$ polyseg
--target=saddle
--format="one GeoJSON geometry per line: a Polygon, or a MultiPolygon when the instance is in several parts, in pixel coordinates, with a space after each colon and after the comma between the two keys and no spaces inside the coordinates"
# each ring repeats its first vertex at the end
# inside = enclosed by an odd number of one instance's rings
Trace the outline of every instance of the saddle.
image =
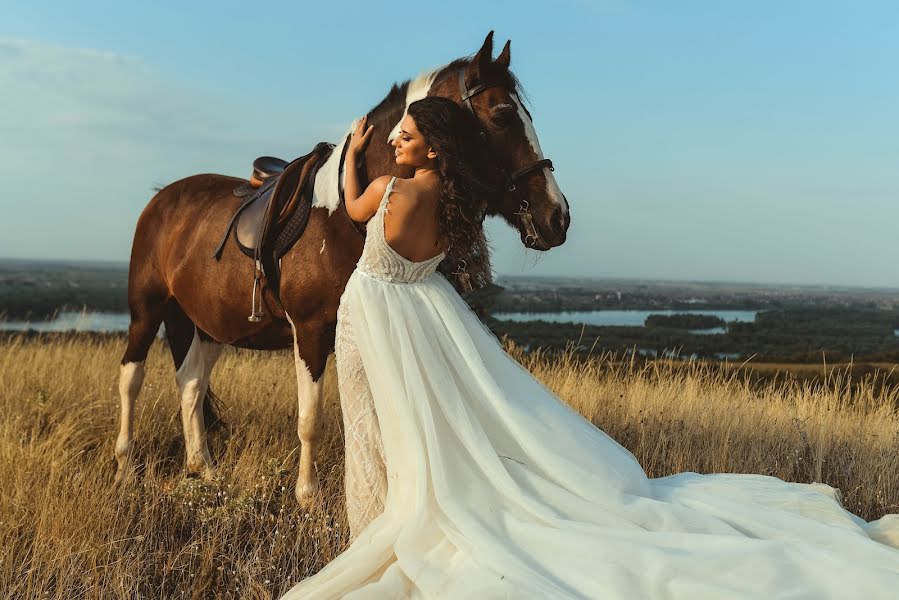
{"type": "Polygon", "coordinates": [[[288,163],[273,157],[261,157],[255,160],[252,178],[234,189],[234,194],[245,199],[234,213],[213,256],[216,261],[220,259],[229,235],[233,229],[235,243],[243,253],[254,260],[254,277],[250,321],[259,322],[263,314],[261,309],[262,297],[266,288],[273,294],[279,312],[283,312],[278,295],[280,275],[279,260],[298,241],[305,229],[310,215],[315,177],[319,168],[331,154],[335,144],[320,141],[311,152],[288,163]],[[257,292],[261,299],[257,307],[257,292]]]}
{"type": "Polygon", "coordinates": [[[280,158],[268,156],[263,156],[256,159],[253,163],[253,171],[248,184],[253,188],[259,188],[269,179],[278,175],[283,172],[288,162],[280,158]]]}

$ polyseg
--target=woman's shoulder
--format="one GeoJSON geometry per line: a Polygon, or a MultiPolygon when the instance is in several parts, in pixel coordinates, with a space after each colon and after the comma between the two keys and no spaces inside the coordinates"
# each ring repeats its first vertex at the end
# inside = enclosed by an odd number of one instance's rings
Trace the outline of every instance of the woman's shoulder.
{"type": "Polygon", "coordinates": [[[369,185],[370,188],[375,191],[380,191],[382,194],[386,189],[393,177],[389,175],[384,175],[378,177],[371,181],[369,185]]]}
{"type": "MultiPolygon", "coordinates": [[[[392,189],[400,195],[417,201],[438,200],[440,193],[438,182],[426,181],[422,181],[411,178],[404,178],[396,177],[392,189]]],[[[387,178],[389,183],[390,177],[387,178]]]]}

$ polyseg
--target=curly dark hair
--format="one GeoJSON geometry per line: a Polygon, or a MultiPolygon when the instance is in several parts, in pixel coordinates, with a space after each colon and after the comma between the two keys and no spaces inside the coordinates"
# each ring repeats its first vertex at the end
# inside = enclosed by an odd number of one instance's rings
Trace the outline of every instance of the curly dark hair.
{"type": "MultiPolygon", "coordinates": [[[[463,268],[470,276],[472,288],[484,287],[490,279],[489,255],[483,224],[488,198],[497,193],[496,184],[491,177],[490,160],[486,147],[479,134],[480,127],[476,118],[454,101],[443,97],[430,96],[411,103],[407,110],[427,143],[436,152],[441,188],[439,212],[440,239],[449,246],[444,261],[451,274],[463,268]]],[[[468,287],[456,280],[457,287],[468,287]]]]}

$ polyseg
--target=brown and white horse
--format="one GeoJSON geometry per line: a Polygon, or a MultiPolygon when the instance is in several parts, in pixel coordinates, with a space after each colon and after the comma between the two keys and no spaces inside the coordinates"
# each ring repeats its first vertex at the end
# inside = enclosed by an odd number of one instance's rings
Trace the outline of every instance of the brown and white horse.
{"type": "MultiPolygon", "coordinates": [[[[207,419],[216,419],[208,379],[224,344],[253,349],[270,350],[294,347],[298,398],[298,433],[302,449],[295,497],[302,503],[308,502],[317,486],[313,471],[322,402],[322,378],[328,355],[333,351],[338,301],[361,253],[364,239],[339,207],[338,186],[342,145],[337,145],[315,179],[311,213],[304,235],[281,259],[280,298],[287,318],[276,318],[269,309],[259,323],[247,321],[247,281],[252,280],[253,264],[233,243],[227,244],[219,262],[209,259],[240,200],[231,192],[244,180],[216,174],[195,175],[170,184],[158,192],[143,211],[137,223],[130,264],[128,296],[131,321],[120,373],[121,423],[114,453],[118,462],[117,483],[134,474],[133,408],[143,380],[145,359],[160,325],[164,323],[176,370],[186,448],[186,473],[212,477],[212,463],[206,441],[207,419]]],[[[519,231],[524,245],[542,251],[564,243],[569,222],[568,205],[551,172],[551,163],[543,156],[531,119],[517,93],[517,78],[509,71],[510,43],[492,60],[492,30],[478,52],[398,85],[367,115],[375,140],[392,140],[410,102],[429,95],[448,96],[472,110],[481,123],[483,136],[505,186],[489,203],[487,215],[499,215],[519,231]]],[[[389,143],[370,143],[365,152],[365,174],[369,181],[384,174],[411,177],[406,167],[396,165],[389,143]]]]}

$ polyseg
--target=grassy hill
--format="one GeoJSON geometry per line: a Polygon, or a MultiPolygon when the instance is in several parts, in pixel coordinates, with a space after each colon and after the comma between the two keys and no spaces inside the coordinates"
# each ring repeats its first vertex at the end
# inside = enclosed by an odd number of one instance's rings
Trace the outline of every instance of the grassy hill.
{"type": "MultiPolygon", "coordinates": [[[[143,468],[137,484],[115,489],[113,449],[118,420],[117,365],[124,347],[123,336],[9,336],[0,340],[0,590],[9,598],[205,598],[270,598],[322,567],[343,549],[348,535],[343,500],[343,453],[342,424],[333,361],[326,370],[322,448],[316,466],[322,489],[312,508],[300,509],[292,496],[298,461],[295,385],[291,353],[263,353],[226,349],[212,376],[213,385],[226,404],[227,430],[211,435],[210,448],[219,472],[210,482],[182,477],[183,443],[171,360],[159,341],[152,348],[143,390],[136,407],[136,453],[143,468]]],[[[744,371],[715,368],[705,364],[623,361],[607,354],[584,360],[569,352],[552,358],[538,352],[527,355],[507,341],[507,349],[563,400],[630,450],[652,477],[684,471],[762,473],[800,482],[820,481],[841,489],[846,507],[869,520],[899,511],[899,415],[899,390],[862,377],[851,385],[842,372],[831,372],[828,385],[783,377],[755,380],[744,371]]]]}

